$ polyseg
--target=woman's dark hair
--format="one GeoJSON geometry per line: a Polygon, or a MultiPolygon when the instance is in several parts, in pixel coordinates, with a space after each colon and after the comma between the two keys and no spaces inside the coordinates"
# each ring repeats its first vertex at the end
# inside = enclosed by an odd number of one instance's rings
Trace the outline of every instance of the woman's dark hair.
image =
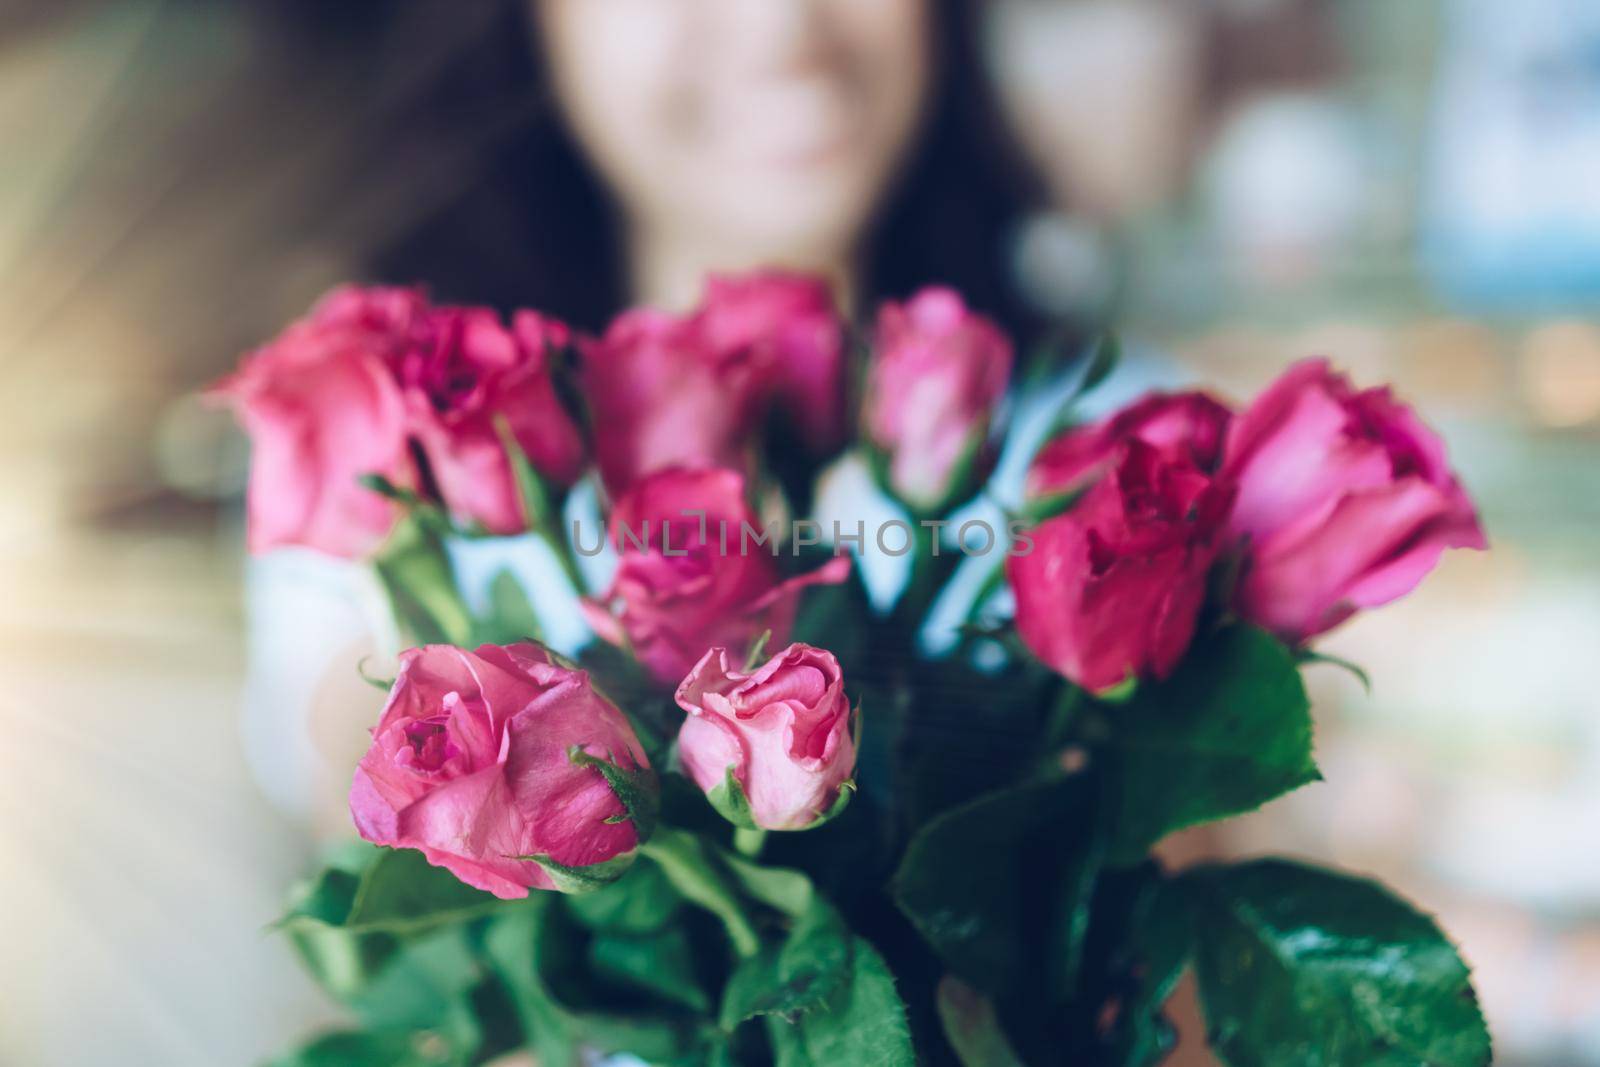
{"type": "MultiPolygon", "coordinates": [[[[561,123],[545,81],[526,0],[506,0],[487,18],[476,40],[433,73],[396,135],[409,139],[437,137],[438,149],[470,165],[452,172],[444,193],[373,255],[369,272],[375,280],[427,280],[439,299],[543,308],[589,330],[598,329],[626,303],[618,222],[607,192],[561,123]]],[[[1029,318],[1012,282],[1010,247],[1015,228],[1034,199],[1035,184],[1010,143],[984,75],[974,0],[930,0],[937,21],[936,85],[919,139],[881,210],[866,244],[865,298],[898,297],[931,282],[954,285],[978,308],[1021,330],[1029,318]]]]}

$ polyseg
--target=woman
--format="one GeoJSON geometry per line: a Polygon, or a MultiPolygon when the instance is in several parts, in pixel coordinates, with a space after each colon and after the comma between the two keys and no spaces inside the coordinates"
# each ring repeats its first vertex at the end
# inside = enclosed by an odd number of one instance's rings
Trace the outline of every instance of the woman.
{"type": "MultiPolygon", "coordinates": [[[[405,110],[392,152],[397,160],[433,156],[453,161],[454,188],[375,257],[369,275],[386,282],[426,281],[440,300],[540,309],[594,331],[625,306],[643,303],[681,310],[696,301],[704,274],[775,265],[831,277],[843,305],[856,311],[931,283],[953,284],[974,305],[1028,337],[1028,316],[1011,283],[1008,246],[1034,187],[1005,144],[976,53],[978,5],[967,0],[517,0],[496,5],[465,48],[437,63],[418,105],[405,110]],[[505,129],[487,156],[468,148],[505,129]]],[[[344,794],[377,704],[351,664],[387,644],[384,603],[366,569],[291,550],[257,558],[250,569],[251,673],[244,726],[247,750],[269,795],[334,837],[349,833],[344,794]]],[[[323,5],[301,9],[316,33],[411,49],[459,12],[423,4],[398,9],[390,26],[356,25],[323,5]]],[[[469,586],[503,564],[464,547],[456,565],[469,586]]],[[[898,587],[898,572],[891,561],[876,586],[898,587]]],[[[860,486],[840,478],[843,494],[859,500],[860,486]]]]}
{"type": "Polygon", "coordinates": [[[497,116],[532,108],[532,120],[502,143],[483,172],[377,258],[374,273],[388,280],[427,279],[442,298],[544,308],[586,328],[597,329],[623,306],[640,302],[678,308],[693,301],[705,271],[776,265],[828,274],[849,302],[901,295],[932,281],[955,285],[980,309],[1015,323],[1024,313],[1010,283],[1007,241],[1035,190],[1003,135],[977,55],[977,4],[963,0],[521,0],[503,6],[482,43],[444,73],[415,129],[460,129],[462,115],[497,116]]]}

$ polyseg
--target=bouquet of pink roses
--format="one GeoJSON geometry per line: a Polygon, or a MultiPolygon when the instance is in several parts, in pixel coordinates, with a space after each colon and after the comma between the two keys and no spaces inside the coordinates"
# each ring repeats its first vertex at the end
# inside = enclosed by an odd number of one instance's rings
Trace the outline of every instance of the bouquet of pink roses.
{"type": "Polygon", "coordinates": [[[1435,435],[1385,388],[1358,390],[1322,361],[1301,362],[1239,410],[1201,392],[1151,395],[1095,423],[1073,414],[1115,362],[1114,342],[1062,369],[1016,366],[1009,337],[948,290],[927,290],[852,329],[819,281],[771,274],[712,281],[692,314],[630,310],[593,338],[540,313],[435,306],[414,289],[338,289],[218,386],[255,445],[248,503],[251,550],[296,544],[373,565],[409,640],[350,786],[350,814],[362,839],[298,889],[281,926],[319,982],[351,1010],[351,1025],[284,1057],[282,1064],[479,1064],[526,1049],[541,1067],[589,1063],[843,1065],[1158,1064],[1174,1044],[1163,1002],[1192,968],[1215,1055],[1234,1065],[1488,1064],[1491,1045],[1463,962],[1430,918],[1371,882],[1278,859],[1168,870],[1150,851],[1168,833],[1245,812],[1319,778],[1302,672],[1318,635],[1415,587],[1448,547],[1484,547],[1478,520],[1435,435]],[[571,599],[550,598],[504,571],[482,597],[463,587],[451,547],[493,537],[541,558],[571,599]],[[865,518],[834,519],[848,468],[865,518]],[[559,646],[580,618],[586,639],[559,646]]]}

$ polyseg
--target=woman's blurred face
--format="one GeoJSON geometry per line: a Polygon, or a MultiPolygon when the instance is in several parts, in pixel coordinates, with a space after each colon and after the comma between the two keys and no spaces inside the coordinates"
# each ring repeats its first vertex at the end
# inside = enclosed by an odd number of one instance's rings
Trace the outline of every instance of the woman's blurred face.
{"type": "Polygon", "coordinates": [[[850,249],[865,226],[914,135],[930,81],[931,22],[927,0],[534,0],[556,93],[571,128],[636,227],[725,249],[729,267],[747,265],[737,260],[799,261],[826,249],[850,249]]]}

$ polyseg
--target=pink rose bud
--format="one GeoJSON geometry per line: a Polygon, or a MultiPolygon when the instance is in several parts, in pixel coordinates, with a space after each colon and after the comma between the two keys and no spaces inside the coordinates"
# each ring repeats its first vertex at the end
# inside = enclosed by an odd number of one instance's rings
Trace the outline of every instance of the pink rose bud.
{"type": "Polygon", "coordinates": [[[1202,391],[1173,394],[1154,392],[1098,423],[1069,429],[1049,440],[1036,455],[1027,476],[1026,494],[1031,500],[1084,488],[1114,466],[1128,440],[1138,439],[1169,457],[1186,458],[1204,472],[1214,472],[1219,467],[1231,411],[1202,391]]]}
{"type": "Polygon", "coordinates": [[[845,330],[826,280],[814,276],[768,271],[740,276],[709,277],[696,323],[707,343],[725,366],[741,360],[753,366],[778,407],[785,412],[811,451],[828,451],[841,444],[846,434],[845,330]]]}
{"type": "Polygon", "coordinates": [[[1229,432],[1224,470],[1239,486],[1230,531],[1247,542],[1245,563],[1234,603],[1240,614],[1295,644],[1333,628],[1357,610],[1381,605],[1410,592],[1436,564],[1447,547],[1486,548],[1487,544],[1473,504],[1449,468],[1443,442],[1385,388],[1357,391],[1324,360],[1309,360],[1291,367],[1235,421],[1229,432]]]}
{"type": "Polygon", "coordinates": [[[763,631],[771,630],[775,641],[787,641],[802,591],[812,584],[842,582],[849,572],[849,557],[836,557],[809,574],[784,580],[774,554],[777,527],[764,528],[746,502],[744,478],[736,471],[672,469],[644,477],[616,503],[611,516],[611,535],[620,557],[613,584],[602,597],[584,602],[585,616],[600,638],[629,649],[661,684],[674,684],[714,646],[745,648],[763,631]]]}
{"type": "Polygon", "coordinates": [[[551,376],[551,355],[571,339],[565,325],[530,311],[518,311],[508,330],[496,312],[487,308],[439,308],[423,318],[395,367],[406,394],[410,424],[424,452],[432,478],[447,508],[459,519],[478,522],[492,534],[514,534],[528,529],[539,517],[526,515],[513,466],[500,430],[502,422],[535,471],[557,485],[567,486],[581,474],[585,454],[579,430],[562,406],[551,376]]]}
{"type": "Polygon", "coordinates": [[[1034,528],[1032,551],[1008,557],[1007,572],[1016,600],[1016,620],[1021,638],[1043,662],[1091,692],[1106,692],[1135,677],[1165,678],[1176,666],[1190,643],[1207,588],[1207,572],[1218,555],[1232,492],[1185,458],[1165,456],[1156,448],[1133,439],[1116,469],[1092,488],[1075,508],[1034,528]]]}
{"type": "Polygon", "coordinates": [[[253,445],[247,504],[249,549],[259,553],[278,546],[301,545],[349,559],[373,554],[399,517],[394,503],[360,483],[365,476],[380,475],[402,487],[414,487],[417,478],[408,446],[403,398],[389,366],[425,302],[412,290],[344,288],[331,292],[309,316],[293,324],[271,342],[247,356],[236,373],[214,386],[210,395],[231,405],[253,445]]]}
{"type": "Polygon", "coordinates": [[[642,476],[674,466],[722,466],[744,470],[764,386],[758,366],[743,360],[722,365],[695,321],[648,309],[634,309],[616,318],[600,339],[583,342],[583,388],[594,415],[596,457],[604,483],[614,495],[619,495],[642,476]]]}
{"type": "Polygon", "coordinates": [[[727,648],[710,649],[677,688],[676,701],[688,714],[678,737],[678,756],[685,770],[722,814],[740,826],[773,830],[803,830],[841,811],[853,787],[851,779],[856,756],[851,707],[845,694],[839,665],[832,653],[807,645],[794,643],[749,675],[730,668],[727,648]]]}
{"type": "Polygon", "coordinates": [[[419,849],[431,864],[445,868],[466,883],[505,899],[525,897],[529,888],[573,890],[594,887],[620,875],[653,827],[658,793],[645,756],[625,716],[592,687],[585,672],[563,666],[537,645],[521,643],[503,647],[486,645],[472,652],[450,646],[428,646],[403,652],[398,676],[373,734],[372,745],[357,767],[350,795],[351,812],[359,835],[374,844],[419,849]]]}
{"type": "Polygon", "coordinates": [[[887,461],[882,477],[889,492],[918,513],[933,514],[960,500],[982,472],[975,469],[988,438],[993,414],[1007,387],[1013,357],[1011,342],[992,321],[969,310],[955,291],[929,287],[902,304],[886,304],[880,311],[874,337],[875,358],[869,373],[863,416],[864,434],[887,461]]]}

